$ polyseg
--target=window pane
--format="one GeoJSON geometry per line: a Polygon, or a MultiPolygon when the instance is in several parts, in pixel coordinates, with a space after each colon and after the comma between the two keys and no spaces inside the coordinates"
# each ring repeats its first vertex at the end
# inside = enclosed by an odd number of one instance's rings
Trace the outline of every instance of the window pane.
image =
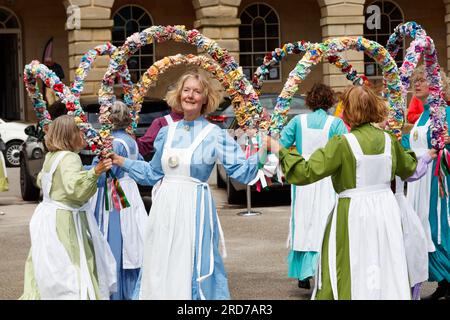
{"type": "Polygon", "coordinates": [[[138,26],[137,22],[131,20],[126,23],[126,33],[127,37],[137,32],[139,32],[139,24],[138,26]]]}
{"type": "Polygon", "coordinates": [[[392,19],[396,19],[403,20],[403,17],[401,12],[399,8],[397,6],[391,14],[390,13],[390,18],[392,19]]]}
{"type": "Polygon", "coordinates": [[[153,25],[153,24],[149,15],[145,14],[145,15],[141,17],[139,21],[138,21],[141,26],[145,27],[149,27],[153,25]]]}
{"type": "Polygon", "coordinates": [[[10,15],[10,13],[6,11],[2,10],[0,10],[0,22],[2,22],[6,21],[6,20],[10,15]]]}
{"type": "Polygon", "coordinates": [[[125,20],[118,14],[117,13],[114,17],[114,26],[117,27],[121,26],[121,27],[125,26],[125,20]]]}
{"type": "Polygon", "coordinates": [[[279,67],[274,67],[269,70],[268,78],[271,80],[275,80],[279,79],[279,67]]]}
{"type": "Polygon", "coordinates": [[[250,40],[240,40],[240,51],[243,52],[252,52],[252,41],[250,40]]]}
{"type": "Polygon", "coordinates": [[[259,16],[263,17],[264,18],[265,18],[267,14],[271,11],[271,8],[265,5],[261,4],[259,6],[259,16]]]}
{"type": "Polygon", "coordinates": [[[145,13],[143,9],[139,7],[135,6],[132,6],[132,18],[137,20],[138,19],[145,13]]]}
{"type": "Polygon", "coordinates": [[[252,64],[251,55],[245,54],[246,55],[242,54],[240,56],[240,60],[239,64],[242,66],[251,66],[252,64]]]}
{"type": "Polygon", "coordinates": [[[126,20],[132,19],[131,18],[131,6],[126,6],[128,7],[122,8],[119,12],[119,14],[126,20]]]}
{"type": "Polygon", "coordinates": [[[279,47],[279,43],[278,39],[267,39],[267,44],[265,52],[266,51],[272,51],[274,49],[279,47]]]}
{"type": "Polygon", "coordinates": [[[271,11],[269,15],[265,18],[266,23],[278,23],[278,19],[274,11],[271,11]]]}
{"type": "Polygon", "coordinates": [[[265,37],[265,24],[264,20],[258,18],[253,21],[253,37],[265,37]]]}
{"type": "Polygon", "coordinates": [[[395,27],[396,27],[400,24],[404,22],[401,20],[391,20],[390,24],[391,23],[390,27],[391,25],[391,34],[394,31],[395,27]]]}
{"type": "Polygon", "coordinates": [[[245,11],[252,17],[257,17],[257,5],[252,5],[248,7],[245,11]]]}
{"type": "Polygon", "coordinates": [[[153,52],[154,47],[153,43],[151,44],[147,44],[146,46],[142,47],[141,51],[140,49],[141,54],[153,54],[154,50],[153,52]]]}
{"type": "Polygon", "coordinates": [[[19,26],[17,22],[17,21],[14,16],[11,16],[7,22],[6,23],[6,27],[9,28],[19,28],[19,26]]]}
{"type": "Polygon", "coordinates": [[[125,40],[125,33],[123,28],[114,28],[112,32],[112,40],[115,41],[121,41],[125,40]]]}
{"type": "Polygon", "coordinates": [[[248,68],[243,68],[243,72],[245,76],[249,79],[251,79],[251,78],[253,74],[252,69],[247,67],[248,68]]]}
{"type": "Polygon", "coordinates": [[[139,57],[137,56],[132,56],[128,61],[127,63],[128,67],[130,70],[133,69],[139,69],[139,57]]]}
{"type": "Polygon", "coordinates": [[[390,15],[392,11],[396,8],[395,4],[391,3],[393,2],[388,1],[384,1],[382,11],[384,13],[390,15]]]}
{"type": "Polygon", "coordinates": [[[253,55],[253,66],[258,67],[262,65],[263,63],[264,58],[264,54],[257,54],[253,55]]]}
{"type": "Polygon", "coordinates": [[[378,36],[378,43],[383,46],[386,46],[387,42],[388,42],[389,36],[378,36]]]}
{"type": "Polygon", "coordinates": [[[264,39],[260,39],[262,40],[254,40],[253,43],[254,52],[263,52],[267,51],[266,48],[266,44],[264,39]]]}
{"type": "Polygon", "coordinates": [[[383,14],[381,16],[381,29],[376,33],[381,34],[390,34],[390,25],[388,16],[387,16],[383,14]]]}
{"type": "Polygon", "coordinates": [[[153,63],[154,61],[152,56],[142,56],[141,59],[141,69],[147,70],[153,63]]]}
{"type": "Polygon", "coordinates": [[[241,21],[241,24],[251,24],[253,19],[252,16],[251,18],[245,10],[241,15],[240,17],[241,21]]]}
{"type": "Polygon", "coordinates": [[[239,37],[242,38],[251,38],[251,26],[242,26],[242,24],[239,28],[239,37]]]}
{"type": "Polygon", "coordinates": [[[278,25],[268,25],[266,26],[267,30],[267,37],[279,37],[278,29],[278,25]]]}

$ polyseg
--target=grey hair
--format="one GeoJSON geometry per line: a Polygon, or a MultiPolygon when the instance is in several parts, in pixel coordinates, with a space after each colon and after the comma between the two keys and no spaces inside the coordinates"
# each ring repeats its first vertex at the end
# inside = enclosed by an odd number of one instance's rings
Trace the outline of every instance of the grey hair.
{"type": "Polygon", "coordinates": [[[132,120],[129,113],[129,110],[126,104],[121,101],[115,101],[111,108],[110,120],[113,126],[113,130],[125,129],[131,124],[132,120]]]}

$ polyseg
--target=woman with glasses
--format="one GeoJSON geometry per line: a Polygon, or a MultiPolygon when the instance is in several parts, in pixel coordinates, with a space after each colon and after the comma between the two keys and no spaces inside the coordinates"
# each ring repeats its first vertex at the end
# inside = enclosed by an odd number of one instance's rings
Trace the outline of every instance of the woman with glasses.
{"type": "MultiPolygon", "coordinates": [[[[450,265],[450,239],[449,216],[449,196],[439,197],[438,177],[433,174],[436,166],[436,160],[434,160],[433,165],[428,167],[427,173],[425,177],[417,181],[408,183],[407,199],[419,216],[426,234],[429,254],[429,277],[428,281],[438,281],[438,287],[436,291],[425,299],[436,299],[449,298],[450,265]]],[[[424,110],[417,121],[409,134],[404,136],[402,143],[404,147],[413,150],[418,158],[423,156],[431,146],[430,115],[430,107],[427,101],[429,94],[429,87],[425,77],[425,68],[422,66],[415,70],[412,80],[415,97],[419,99],[424,105],[424,110]]],[[[447,120],[448,124],[450,121],[450,111],[448,107],[446,110],[447,120]]],[[[446,81],[445,74],[441,71],[441,76],[445,85],[446,81]]],[[[450,143],[447,136],[446,144],[450,143]]],[[[447,185],[450,180],[447,176],[447,185]]]]}

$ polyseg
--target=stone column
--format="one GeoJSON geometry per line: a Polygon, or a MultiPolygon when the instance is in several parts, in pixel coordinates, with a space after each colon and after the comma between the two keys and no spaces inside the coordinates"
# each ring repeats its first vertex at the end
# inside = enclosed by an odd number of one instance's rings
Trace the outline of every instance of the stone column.
{"type": "Polygon", "coordinates": [[[241,0],[192,0],[196,13],[196,20],[194,23],[194,28],[198,29],[201,33],[207,37],[217,41],[219,45],[229,51],[238,62],[239,60],[239,31],[240,19],[237,18],[238,10],[241,0]]]}
{"type": "MultiPolygon", "coordinates": [[[[113,21],[111,18],[111,8],[114,4],[114,0],[65,0],[64,4],[67,10],[68,18],[68,22],[66,28],[68,32],[69,52],[70,82],[74,81],[75,75],[75,71],[79,64],[82,56],[89,50],[112,39],[111,29],[113,26],[113,21]],[[73,20],[74,18],[80,21],[73,20]]],[[[109,57],[105,56],[99,56],[96,60],[86,80],[82,97],[97,96],[101,81],[109,63],[109,57]]]]}
{"type": "MultiPolygon", "coordinates": [[[[363,34],[365,20],[364,11],[364,0],[350,0],[346,1],[338,0],[317,0],[321,9],[321,17],[320,24],[322,28],[322,41],[331,38],[345,36],[362,36],[363,34]]],[[[327,63],[323,63],[323,75],[324,83],[331,86],[335,91],[343,91],[350,83],[341,72],[341,71],[334,66],[327,63]]],[[[352,50],[344,53],[343,55],[359,73],[364,73],[364,53],[352,50]]]]}

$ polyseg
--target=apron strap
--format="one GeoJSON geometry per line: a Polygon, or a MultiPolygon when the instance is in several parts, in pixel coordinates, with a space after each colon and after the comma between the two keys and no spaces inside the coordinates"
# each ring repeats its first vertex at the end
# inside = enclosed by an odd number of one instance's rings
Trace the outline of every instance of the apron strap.
{"type": "Polygon", "coordinates": [[[348,142],[351,149],[355,157],[364,155],[359,143],[356,138],[354,134],[350,133],[344,135],[348,142]]]}
{"type": "Polygon", "coordinates": [[[385,132],[384,131],[385,141],[385,147],[384,154],[389,157],[391,157],[391,139],[389,135],[385,132]]]}
{"type": "Polygon", "coordinates": [[[166,115],[164,118],[166,121],[168,125],[172,125],[174,122],[171,116],[170,115],[170,114],[166,115]]]}
{"type": "Polygon", "coordinates": [[[192,154],[203,141],[211,131],[214,127],[214,125],[210,123],[203,129],[202,130],[197,136],[194,141],[191,145],[187,150],[192,154]]]}
{"type": "Polygon", "coordinates": [[[52,164],[49,172],[44,172],[43,181],[45,181],[43,184],[43,195],[44,199],[50,199],[50,193],[52,185],[52,181],[54,173],[62,160],[69,152],[70,151],[61,151],[57,156],[53,162],[52,164]],[[44,185],[45,182],[45,187],[44,185]]]}
{"type": "Polygon", "coordinates": [[[166,141],[164,147],[164,149],[168,149],[171,148],[173,140],[178,123],[173,122],[175,123],[168,125],[168,132],[166,141]]]}
{"type": "MultiPolygon", "coordinates": [[[[137,152],[133,153],[130,150],[130,148],[128,144],[125,140],[118,138],[114,138],[114,141],[116,141],[122,144],[124,147],[126,149],[128,158],[129,158],[132,160],[137,160],[137,152]]],[[[135,147],[136,152],[138,150],[137,148],[137,144],[134,140],[133,142],[135,147]]]]}
{"type": "Polygon", "coordinates": [[[323,129],[327,134],[328,137],[329,133],[329,132],[332,124],[334,120],[334,117],[330,116],[327,116],[327,120],[326,121],[323,129]]]}

